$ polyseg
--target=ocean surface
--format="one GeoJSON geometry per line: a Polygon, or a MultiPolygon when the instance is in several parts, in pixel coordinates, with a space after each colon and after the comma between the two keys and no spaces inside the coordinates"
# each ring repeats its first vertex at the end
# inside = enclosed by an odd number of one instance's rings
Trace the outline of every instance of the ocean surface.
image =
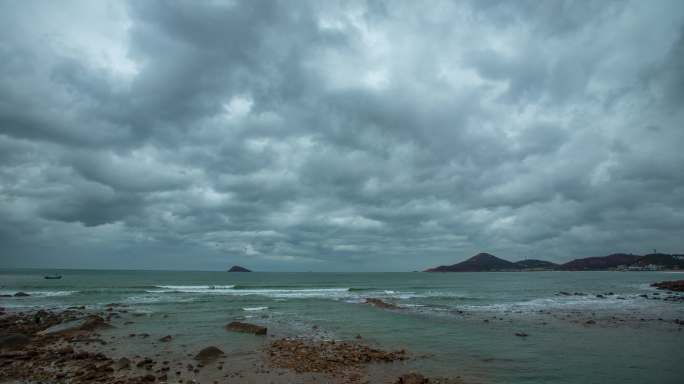
{"type": "MultiPolygon", "coordinates": [[[[670,295],[651,288],[649,284],[657,281],[683,279],[684,274],[661,272],[584,272],[432,273],[238,273],[214,272],[43,270],[0,270],[0,294],[29,293],[27,298],[0,298],[0,306],[7,310],[58,309],[83,305],[90,309],[104,309],[107,303],[124,304],[136,318],[136,330],[158,335],[172,334],[180,345],[218,344],[236,354],[259,347],[260,338],[227,332],[222,327],[228,322],[237,319],[266,325],[275,335],[346,339],[361,335],[365,341],[385,349],[406,348],[416,358],[407,363],[411,369],[438,376],[460,376],[467,382],[482,383],[684,383],[684,332],[675,321],[684,319],[684,303],[659,299],[670,295]],[[401,310],[379,309],[363,303],[369,296],[399,305],[401,310]],[[44,280],[43,275],[61,273],[61,280],[44,280]],[[527,333],[527,337],[515,336],[520,332],[527,333]]],[[[111,332],[125,334],[129,329],[118,327],[111,332]]]]}

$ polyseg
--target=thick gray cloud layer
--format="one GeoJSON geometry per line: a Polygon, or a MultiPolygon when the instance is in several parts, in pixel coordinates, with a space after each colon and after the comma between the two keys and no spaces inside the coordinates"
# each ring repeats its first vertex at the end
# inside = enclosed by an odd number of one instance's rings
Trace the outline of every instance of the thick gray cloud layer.
{"type": "Polygon", "coordinates": [[[306,1],[208,1],[203,2],[7,1],[0,2],[0,266],[222,269],[234,263],[264,270],[408,270],[457,261],[482,250],[511,259],[534,257],[558,261],[613,252],[681,251],[684,223],[684,1],[429,1],[310,2],[306,1]]]}

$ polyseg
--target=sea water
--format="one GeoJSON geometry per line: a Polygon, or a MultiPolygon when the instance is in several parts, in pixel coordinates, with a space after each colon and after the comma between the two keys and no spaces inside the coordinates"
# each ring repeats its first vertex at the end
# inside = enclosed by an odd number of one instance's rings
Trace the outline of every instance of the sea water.
{"type": "MultiPolygon", "coordinates": [[[[0,294],[29,293],[29,298],[0,298],[0,305],[8,310],[59,309],[84,305],[89,309],[100,310],[112,303],[124,305],[135,318],[135,332],[148,332],[155,337],[172,333],[178,345],[188,346],[214,344],[236,355],[256,350],[263,339],[224,331],[222,326],[235,319],[266,325],[270,332],[282,336],[296,336],[332,339],[350,339],[360,335],[364,341],[385,349],[406,348],[415,358],[404,367],[439,376],[461,376],[466,382],[511,383],[680,383],[684,375],[684,335],[675,321],[684,319],[684,302],[658,300],[668,294],[657,295],[649,283],[684,278],[683,274],[658,272],[547,272],[473,273],[255,273],[142,271],[30,270],[0,270],[0,294]],[[369,296],[399,305],[399,310],[379,309],[363,303],[369,296]],[[62,274],[62,280],[45,280],[44,274],[62,274]]],[[[114,332],[123,335],[131,330],[120,325],[114,332]]]]}

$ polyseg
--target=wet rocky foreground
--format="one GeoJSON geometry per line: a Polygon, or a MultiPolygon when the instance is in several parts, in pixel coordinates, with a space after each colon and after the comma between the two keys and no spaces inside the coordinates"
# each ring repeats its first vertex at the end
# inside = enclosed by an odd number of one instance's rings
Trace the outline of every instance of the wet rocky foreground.
{"type": "MultiPolygon", "coordinates": [[[[111,303],[102,310],[91,310],[81,306],[58,311],[39,310],[20,312],[4,311],[0,306],[0,384],[41,383],[270,383],[397,383],[411,384],[440,383],[462,383],[460,378],[428,378],[410,369],[410,362],[423,358],[403,349],[383,350],[369,343],[360,334],[351,340],[336,340],[314,336],[316,325],[309,337],[284,337],[271,334],[265,326],[238,321],[227,322],[223,327],[226,332],[233,332],[256,341],[260,347],[248,352],[222,351],[223,346],[181,342],[176,334],[148,334],[138,327],[137,317],[145,315],[133,312],[125,305],[111,303]],[[142,343],[148,348],[139,348],[142,343]]],[[[581,310],[538,310],[532,318],[528,312],[515,310],[487,315],[481,313],[456,309],[448,313],[466,321],[470,320],[494,328],[500,323],[515,324],[517,329],[509,335],[513,338],[536,338],[535,331],[553,321],[570,322],[583,329],[626,327],[630,328],[653,327],[679,332],[684,325],[684,319],[659,314],[655,317],[629,313],[619,315],[581,310]]],[[[666,301],[675,306],[681,305],[683,281],[653,283],[659,290],[639,295],[644,302],[666,301]]],[[[406,313],[406,308],[375,298],[368,298],[360,305],[368,305],[387,312],[406,313]]],[[[601,299],[621,300],[621,296],[611,292],[558,292],[557,296],[594,296],[601,299]]]]}
{"type": "MultiPolygon", "coordinates": [[[[0,311],[0,383],[106,383],[127,384],[150,383],[230,383],[249,382],[282,383],[369,383],[366,370],[371,365],[399,363],[413,358],[406,350],[386,351],[366,345],[361,338],[347,341],[281,338],[264,339],[263,349],[253,356],[246,357],[227,353],[214,346],[196,347],[200,352],[188,354],[185,360],[174,359],[161,353],[146,357],[134,352],[127,356],[110,353],[112,344],[125,344],[141,338],[151,343],[174,344],[174,336],[153,337],[145,333],[131,333],[114,341],[114,336],[103,336],[112,326],[111,321],[127,314],[126,308],[113,304],[103,311],[87,311],[83,306],[61,311],[41,311],[9,313],[0,311]]],[[[455,383],[460,381],[426,377],[414,372],[399,373],[394,369],[392,374],[377,382],[414,384],[437,383],[455,383]]],[[[251,324],[234,322],[226,325],[225,330],[234,332],[251,333],[256,337],[264,338],[267,331],[265,327],[251,324]]],[[[123,326],[132,326],[133,322],[125,321],[123,326]]]]}

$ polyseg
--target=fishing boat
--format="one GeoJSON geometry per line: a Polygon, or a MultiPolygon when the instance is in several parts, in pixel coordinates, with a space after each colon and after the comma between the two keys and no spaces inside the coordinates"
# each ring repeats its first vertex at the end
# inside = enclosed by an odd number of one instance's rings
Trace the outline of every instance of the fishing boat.
{"type": "Polygon", "coordinates": [[[60,275],[48,275],[44,276],[44,279],[60,279],[63,277],[60,275]]]}

